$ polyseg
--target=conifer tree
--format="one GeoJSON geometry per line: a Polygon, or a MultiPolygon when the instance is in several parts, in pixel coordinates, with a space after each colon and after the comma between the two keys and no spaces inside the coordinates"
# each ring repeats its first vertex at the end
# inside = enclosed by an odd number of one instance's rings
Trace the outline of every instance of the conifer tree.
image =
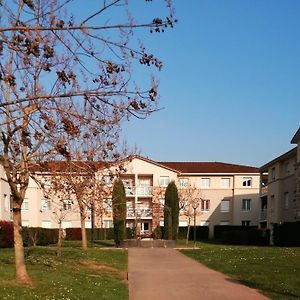
{"type": "Polygon", "coordinates": [[[179,202],[178,191],[176,185],[174,181],[173,181],[171,182],[170,182],[166,189],[165,196],[164,220],[164,238],[167,239],[171,239],[176,240],[178,235],[179,215],[179,202]]]}
{"type": "Polygon", "coordinates": [[[121,242],[125,239],[126,229],[126,196],[124,186],[122,180],[119,179],[114,183],[112,196],[113,214],[114,236],[114,238],[116,246],[120,246],[121,242]]]}

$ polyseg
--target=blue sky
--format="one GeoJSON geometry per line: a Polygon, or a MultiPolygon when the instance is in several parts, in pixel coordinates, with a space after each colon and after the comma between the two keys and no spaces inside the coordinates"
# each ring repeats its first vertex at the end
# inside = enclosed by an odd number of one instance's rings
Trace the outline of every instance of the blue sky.
{"type": "Polygon", "coordinates": [[[144,155],[155,160],[212,161],[219,161],[259,166],[292,148],[290,141],[300,124],[300,1],[250,0],[198,0],[188,1],[176,0],[175,2],[178,24],[174,29],[163,34],[146,38],[153,49],[164,62],[163,72],[159,74],[160,84],[160,106],[165,108],[145,120],[132,120],[124,126],[124,135],[131,146],[136,144],[144,155]]]}

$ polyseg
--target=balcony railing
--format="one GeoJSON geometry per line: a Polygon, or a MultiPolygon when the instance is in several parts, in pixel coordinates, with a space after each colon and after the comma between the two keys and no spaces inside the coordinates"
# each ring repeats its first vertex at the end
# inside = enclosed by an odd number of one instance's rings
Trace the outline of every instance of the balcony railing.
{"type": "Polygon", "coordinates": [[[152,186],[139,186],[136,188],[136,192],[137,196],[152,196],[152,190],[153,190],[152,186]]]}
{"type": "Polygon", "coordinates": [[[137,195],[138,196],[152,196],[152,192],[153,188],[152,186],[137,186],[139,187],[132,186],[129,186],[125,187],[125,192],[127,197],[133,197],[137,195]]]}
{"type": "Polygon", "coordinates": [[[268,191],[268,186],[262,186],[261,189],[260,194],[261,192],[261,196],[266,195],[267,195],[268,191]]]}
{"type": "Polygon", "coordinates": [[[260,215],[259,216],[260,220],[267,220],[267,209],[261,209],[260,211],[260,215]]]}
{"type": "Polygon", "coordinates": [[[152,209],[148,208],[142,208],[134,210],[133,208],[129,208],[131,209],[127,209],[127,218],[147,218],[152,217],[152,209]]]}

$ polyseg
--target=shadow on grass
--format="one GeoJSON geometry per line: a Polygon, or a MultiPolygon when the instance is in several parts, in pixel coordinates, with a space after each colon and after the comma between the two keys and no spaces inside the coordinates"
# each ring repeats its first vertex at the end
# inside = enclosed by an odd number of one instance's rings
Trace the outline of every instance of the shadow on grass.
{"type": "Polygon", "coordinates": [[[281,291],[267,287],[264,285],[254,281],[246,280],[239,280],[228,277],[226,280],[234,283],[244,285],[259,291],[262,293],[264,293],[266,295],[273,295],[277,298],[275,299],[283,299],[288,300],[299,299],[299,297],[300,295],[297,295],[292,293],[281,291]]]}

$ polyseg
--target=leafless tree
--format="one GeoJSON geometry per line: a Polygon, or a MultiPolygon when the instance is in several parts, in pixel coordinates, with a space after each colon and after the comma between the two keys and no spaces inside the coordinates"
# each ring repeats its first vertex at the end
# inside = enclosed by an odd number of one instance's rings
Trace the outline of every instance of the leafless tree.
{"type": "MultiPolygon", "coordinates": [[[[74,4],[72,0],[1,0],[0,5],[0,88],[1,92],[0,105],[0,123],[3,161],[6,174],[12,193],[16,274],[17,279],[28,284],[32,283],[26,269],[21,231],[21,207],[29,182],[31,162],[44,159],[48,155],[60,156],[68,160],[73,160],[67,145],[67,139],[79,140],[83,137],[82,128],[90,127],[89,134],[96,136],[103,133],[103,125],[113,126],[133,115],[142,119],[157,109],[157,84],[154,70],[150,82],[150,87],[144,87],[134,75],[143,66],[153,66],[160,70],[163,63],[152,54],[147,52],[144,46],[135,39],[135,33],[143,28],[152,32],[161,32],[174,25],[172,1],[165,1],[168,10],[166,18],[152,17],[150,21],[138,20],[129,13],[131,1],[122,0],[98,1],[94,11],[85,16],[73,14],[74,4]],[[118,14],[118,18],[109,18],[112,13],[118,14]]],[[[146,0],[144,5],[155,5],[146,0]]]]}
{"type": "Polygon", "coordinates": [[[186,217],[188,221],[188,228],[186,238],[186,244],[188,243],[189,235],[190,231],[191,221],[194,216],[195,219],[195,215],[199,214],[199,210],[197,210],[201,203],[201,190],[194,186],[189,185],[189,186],[182,188],[178,189],[179,198],[180,214],[186,217]]]}

